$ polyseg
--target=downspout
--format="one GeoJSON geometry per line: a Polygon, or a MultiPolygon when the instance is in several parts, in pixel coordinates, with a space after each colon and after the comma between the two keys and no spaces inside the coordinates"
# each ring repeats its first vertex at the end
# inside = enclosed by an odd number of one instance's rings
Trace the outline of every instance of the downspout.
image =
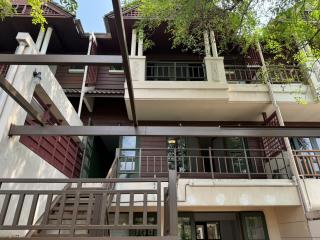
{"type": "MultiPolygon", "coordinates": [[[[289,156],[290,168],[293,174],[293,178],[292,176],[293,181],[297,183],[298,187],[298,191],[303,204],[305,213],[311,212],[310,211],[310,200],[305,194],[303,190],[304,189],[301,181],[297,167],[295,163],[295,159],[293,153],[290,142],[288,137],[284,137],[284,142],[289,156]]],[[[281,111],[279,106],[276,100],[270,79],[265,62],[261,47],[259,42],[258,41],[257,46],[262,65],[262,70],[265,77],[266,83],[268,88],[268,92],[273,106],[274,106],[279,123],[280,126],[285,126],[281,111]]]]}
{"type": "MultiPolygon", "coordinates": [[[[81,93],[79,103],[78,112],[78,116],[81,117],[82,108],[83,104],[84,96],[85,96],[86,88],[85,86],[87,78],[88,72],[88,65],[86,65],[84,71],[83,79],[82,82],[81,93]]],[[[94,38],[94,33],[93,33],[90,35],[88,48],[87,55],[90,55],[91,53],[92,46],[94,38]]]]}

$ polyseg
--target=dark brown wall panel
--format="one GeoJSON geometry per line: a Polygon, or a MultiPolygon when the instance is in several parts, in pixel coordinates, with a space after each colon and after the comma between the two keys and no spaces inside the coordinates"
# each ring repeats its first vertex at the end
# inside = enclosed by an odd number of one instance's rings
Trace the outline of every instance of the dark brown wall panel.
{"type": "Polygon", "coordinates": [[[58,66],[56,73],[56,75],[55,75],[60,84],[63,88],[72,88],[81,89],[83,77],[83,73],[70,73],[68,72],[69,68],[68,66],[58,66]]]}
{"type": "Polygon", "coordinates": [[[96,89],[107,89],[120,90],[124,90],[124,86],[125,78],[124,74],[114,73],[109,73],[110,67],[106,66],[101,66],[103,67],[99,67],[97,76],[96,89]]]}
{"type": "Polygon", "coordinates": [[[160,136],[162,137],[146,137],[144,136],[139,138],[140,149],[141,148],[142,148],[141,157],[141,176],[144,177],[151,177],[156,173],[163,173],[161,174],[157,174],[158,177],[164,176],[167,171],[168,171],[167,148],[167,144],[166,137],[160,136]]]}

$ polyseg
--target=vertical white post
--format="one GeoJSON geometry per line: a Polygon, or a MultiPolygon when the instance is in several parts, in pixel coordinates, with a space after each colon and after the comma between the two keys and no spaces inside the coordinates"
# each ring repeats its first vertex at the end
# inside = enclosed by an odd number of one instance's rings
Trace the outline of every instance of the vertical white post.
{"type": "MultiPolygon", "coordinates": [[[[18,65],[11,65],[8,70],[7,74],[6,75],[6,80],[11,83],[13,80],[17,71],[18,67],[18,65]]],[[[21,41],[20,41],[18,46],[15,52],[15,54],[23,54],[24,51],[27,45],[25,42],[21,41]]]]}
{"type": "Polygon", "coordinates": [[[45,33],[45,31],[43,31],[40,29],[36,42],[36,47],[39,52],[41,47],[44,37],[45,33]]]}
{"type": "Polygon", "coordinates": [[[136,48],[137,42],[136,37],[137,39],[136,33],[136,29],[133,29],[132,31],[131,46],[131,56],[136,56],[136,48]]]}
{"type": "MultiPolygon", "coordinates": [[[[5,78],[8,82],[12,83],[15,77],[17,71],[19,67],[19,65],[10,65],[10,66],[7,73],[5,78]]],[[[6,101],[7,97],[8,97],[2,89],[0,89],[0,115],[1,117],[6,101]]],[[[23,54],[24,51],[27,46],[27,43],[23,41],[19,41],[19,45],[16,49],[15,54],[23,54]]]]}
{"type": "Polygon", "coordinates": [[[214,31],[212,29],[210,32],[210,37],[211,45],[212,53],[213,57],[218,57],[217,47],[215,37],[214,31]]]}
{"type": "MultiPolygon", "coordinates": [[[[83,103],[85,92],[85,86],[87,78],[88,72],[88,65],[85,66],[85,68],[82,83],[81,93],[79,102],[78,111],[78,116],[80,117],[81,115],[83,103]]],[[[92,44],[94,39],[94,35],[93,32],[89,39],[89,43],[88,48],[87,55],[89,55],[91,54],[92,44]]]]}
{"type": "MultiPolygon", "coordinates": [[[[305,193],[304,194],[303,188],[299,174],[295,161],[295,159],[291,146],[290,141],[288,137],[284,137],[284,142],[289,156],[290,168],[294,176],[293,180],[297,182],[300,195],[304,208],[306,212],[309,212],[310,208],[308,198],[305,193]]],[[[263,54],[261,48],[260,44],[258,41],[257,46],[257,47],[262,64],[262,69],[265,75],[270,98],[273,106],[274,106],[279,123],[280,126],[285,126],[281,111],[274,94],[271,82],[270,81],[265,62],[263,54]]]]}
{"type": "Polygon", "coordinates": [[[49,44],[50,40],[53,30],[53,28],[49,27],[48,27],[47,31],[46,31],[44,39],[40,50],[40,54],[46,54],[49,44]]]}
{"type": "Polygon", "coordinates": [[[139,33],[138,48],[138,56],[143,56],[143,33],[141,30],[139,33]]]}
{"type": "Polygon", "coordinates": [[[204,39],[205,51],[206,57],[211,57],[210,48],[209,38],[208,33],[207,31],[204,31],[203,36],[204,34],[204,39]]]}

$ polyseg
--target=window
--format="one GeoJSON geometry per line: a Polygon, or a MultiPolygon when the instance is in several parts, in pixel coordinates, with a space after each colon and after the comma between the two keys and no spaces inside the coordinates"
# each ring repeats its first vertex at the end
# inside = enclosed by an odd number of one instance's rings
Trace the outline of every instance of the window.
{"type": "Polygon", "coordinates": [[[186,141],[187,142],[185,137],[168,137],[167,139],[168,157],[169,169],[175,169],[179,172],[187,172],[189,168],[188,166],[187,155],[187,149],[186,151],[187,145],[186,141]]]}
{"type": "Polygon", "coordinates": [[[111,65],[109,71],[109,73],[111,73],[118,74],[116,73],[122,74],[124,73],[124,69],[122,65],[111,65]]]}
{"type": "Polygon", "coordinates": [[[250,212],[246,213],[241,213],[241,218],[243,227],[244,239],[247,240],[269,240],[267,229],[264,216],[262,213],[258,212],[254,212],[248,213],[250,212]]]}
{"type": "Polygon", "coordinates": [[[75,74],[79,74],[84,73],[85,69],[85,67],[80,65],[74,65],[72,66],[68,69],[68,73],[75,74]]]}
{"type": "Polygon", "coordinates": [[[192,239],[191,222],[190,217],[179,217],[178,220],[178,234],[179,240],[190,240],[192,239]]]}
{"type": "Polygon", "coordinates": [[[230,171],[234,172],[235,173],[247,173],[247,168],[246,159],[247,155],[244,138],[240,137],[228,137],[224,139],[224,144],[228,155],[230,159],[231,167],[230,171]]]}
{"type": "Polygon", "coordinates": [[[140,163],[139,155],[139,151],[140,150],[136,149],[137,145],[137,137],[135,136],[124,136],[121,138],[120,147],[121,145],[121,150],[119,158],[119,177],[127,178],[130,177],[136,177],[139,172],[139,161],[140,163]]]}
{"type": "MultiPolygon", "coordinates": [[[[145,230],[141,229],[143,230],[130,230],[129,232],[129,236],[155,236],[157,235],[157,231],[154,229],[149,230],[145,230]]],[[[147,216],[147,224],[150,225],[157,225],[157,214],[155,213],[148,213],[147,216]]],[[[134,213],[134,217],[133,222],[134,225],[142,225],[143,223],[143,214],[141,213],[134,213]]]]}

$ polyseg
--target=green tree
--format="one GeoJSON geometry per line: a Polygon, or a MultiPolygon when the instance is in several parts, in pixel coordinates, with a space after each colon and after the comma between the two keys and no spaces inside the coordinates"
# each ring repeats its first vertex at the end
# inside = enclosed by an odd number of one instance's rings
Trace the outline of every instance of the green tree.
{"type": "MultiPolygon", "coordinates": [[[[285,53],[289,50],[300,50],[307,45],[311,47],[314,55],[319,59],[320,39],[320,0],[274,0],[270,1],[260,0],[132,0],[128,6],[136,5],[138,6],[141,19],[137,25],[137,29],[144,29],[146,41],[149,48],[152,44],[148,38],[153,31],[162,24],[166,24],[166,32],[170,33],[174,48],[178,46],[197,52],[203,51],[203,34],[204,30],[212,29],[218,34],[220,48],[223,52],[230,43],[240,45],[244,51],[258,40],[264,43],[267,50],[279,57],[285,58],[285,53]]],[[[297,55],[297,59],[302,57],[297,55]]]]}

